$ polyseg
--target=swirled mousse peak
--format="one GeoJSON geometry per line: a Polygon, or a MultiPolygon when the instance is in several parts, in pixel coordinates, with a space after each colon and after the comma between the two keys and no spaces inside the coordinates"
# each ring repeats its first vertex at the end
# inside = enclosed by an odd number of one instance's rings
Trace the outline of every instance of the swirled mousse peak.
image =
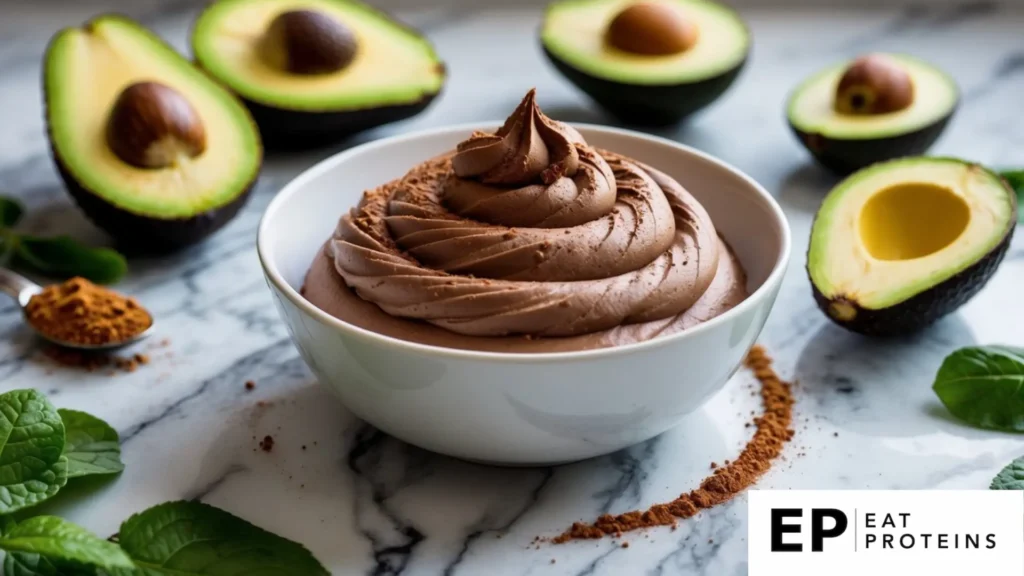
{"type": "Polygon", "coordinates": [[[473,178],[487,184],[528,184],[539,177],[548,182],[560,176],[574,177],[579,167],[579,156],[575,144],[585,144],[581,135],[569,126],[552,121],[543,114],[537,106],[535,98],[535,90],[531,90],[501,128],[495,134],[475,133],[467,140],[459,144],[452,162],[454,175],[461,178],[473,178]]]}
{"type": "Polygon", "coordinates": [[[703,321],[735,305],[746,295],[742,270],[718,235],[706,211],[678,182],[659,171],[615,153],[592,148],[577,130],[542,114],[532,89],[497,132],[472,134],[453,151],[416,166],[402,178],[366,192],[361,202],[341,219],[325,250],[323,264],[314,263],[305,288],[306,297],[322,308],[350,322],[394,336],[434,344],[468,348],[515,349],[509,342],[556,342],[559,349],[600,347],[655,337],[703,321]]]}
{"type": "Polygon", "coordinates": [[[585,143],[581,135],[573,128],[550,119],[541,112],[535,101],[535,91],[531,90],[501,128],[493,134],[476,133],[460,144],[451,160],[452,172],[444,186],[443,199],[448,207],[464,217],[507,226],[526,226],[534,228],[550,228],[581,225],[612,211],[616,197],[615,177],[608,163],[585,143]]]}

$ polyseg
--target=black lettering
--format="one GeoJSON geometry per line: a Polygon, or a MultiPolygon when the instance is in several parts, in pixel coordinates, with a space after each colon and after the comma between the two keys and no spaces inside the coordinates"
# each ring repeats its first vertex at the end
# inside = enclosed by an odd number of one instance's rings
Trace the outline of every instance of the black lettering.
{"type": "Polygon", "coordinates": [[[911,534],[901,534],[899,541],[901,547],[905,549],[913,549],[915,542],[915,537],[911,534]],[[909,538],[909,545],[907,542],[909,538]]]}
{"type": "Polygon", "coordinates": [[[899,513],[899,516],[902,518],[903,524],[902,528],[906,529],[907,527],[907,521],[910,515],[910,513],[899,513]]]}
{"type": "Polygon", "coordinates": [[[783,535],[787,533],[800,533],[801,529],[800,525],[783,523],[785,518],[798,518],[802,517],[802,509],[797,509],[788,508],[786,509],[771,509],[771,552],[803,552],[802,544],[798,543],[787,543],[783,542],[783,535]]]}
{"type": "Polygon", "coordinates": [[[887,548],[891,549],[893,546],[893,534],[883,534],[883,549],[887,548]]]}
{"type": "Polygon", "coordinates": [[[875,528],[875,523],[874,525],[875,517],[875,513],[865,513],[865,528],[875,528]]]}
{"type": "Polygon", "coordinates": [[[885,528],[889,527],[894,528],[896,527],[895,522],[891,514],[886,513],[885,517],[882,523],[882,527],[885,528]]]}
{"type": "Polygon", "coordinates": [[[823,542],[825,538],[834,538],[839,536],[845,532],[848,526],[848,520],[846,514],[837,509],[812,509],[812,527],[811,531],[812,549],[813,552],[819,552],[823,551],[823,542]],[[824,518],[831,518],[834,522],[834,526],[826,530],[824,527],[824,518]]]}
{"type": "Polygon", "coordinates": [[[966,541],[965,548],[971,548],[978,549],[980,545],[980,534],[967,534],[965,537],[966,541]]]}
{"type": "Polygon", "coordinates": [[[995,549],[996,547],[995,535],[993,534],[989,534],[986,536],[986,540],[988,543],[986,546],[987,549],[995,549]]]}
{"type": "Polygon", "coordinates": [[[865,538],[865,549],[868,549],[870,546],[870,544],[875,542],[877,538],[876,535],[872,534],[867,534],[865,538]]]}
{"type": "Polygon", "coordinates": [[[948,549],[948,534],[938,534],[938,549],[948,549]]]}
{"type": "Polygon", "coordinates": [[[921,537],[923,541],[924,545],[923,547],[926,549],[929,547],[928,540],[932,535],[929,533],[925,533],[927,534],[921,534],[921,537]]]}

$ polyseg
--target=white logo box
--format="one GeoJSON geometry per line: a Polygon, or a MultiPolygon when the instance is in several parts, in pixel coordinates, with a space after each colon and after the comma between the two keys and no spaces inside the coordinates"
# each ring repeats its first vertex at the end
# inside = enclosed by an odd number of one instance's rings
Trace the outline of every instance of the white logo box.
{"type": "Polygon", "coordinates": [[[974,574],[1024,575],[1024,491],[871,491],[809,491],[755,490],[748,493],[749,531],[748,538],[749,576],[877,576],[915,574],[934,576],[974,574]],[[844,518],[847,526],[840,534],[844,518]],[[776,535],[773,552],[773,529],[776,535]]]}

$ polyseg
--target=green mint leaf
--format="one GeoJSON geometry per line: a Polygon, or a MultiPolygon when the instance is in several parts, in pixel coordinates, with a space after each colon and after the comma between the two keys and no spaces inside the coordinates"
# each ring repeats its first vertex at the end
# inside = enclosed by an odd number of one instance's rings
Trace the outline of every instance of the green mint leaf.
{"type": "Polygon", "coordinates": [[[66,483],[67,461],[62,455],[65,443],[65,428],[57,411],[43,395],[34,390],[15,390],[0,395],[0,514],[7,514],[36,504],[53,496],[66,483]]]}
{"type": "Polygon", "coordinates": [[[9,230],[0,229],[0,266],[6,267],[9,266],[18,243],[17,235],[13,232],[9,230]]]}
{"type": "MultiPolygon", "coordinates": [[[[63,563],[69,563],[73,566],[94,566],[106,569],[130,569],[134,566],[129,558],[118,545],[100,538],[83,528],[61,518],[53,516],[37,516],[21,522],[11,531],[0,538],[0,548],[9,554],[19,552],[44,556],[55,567],[59,567],[63,563]]],[[[21,557],[25,564],[29,563],[30,557],[21,557]]]]}
{"type": "Polygon", "coordinates": [[[64,424],[66,432],[65,455],[68,460],[67,478],[99,474],[114,474],[124,470],[124,465],[120,458],[121,451],[117,432],[105,422],[87,413],[74,410],[60,409],[58,412],[64,424]]]}
{"type": "Polygon", "coordinates": [[[1018,214],[1018,218],[1019,222],[1024,222],[1024,170],[1002,171],[1000,175],[1010,186],[1015,191],[1017,196],[1018,214]]]}
{"type": "Polygon", "coordinates": [[[20,219],[24,212],[22,205],[15,199],[0,196],[0,227],[9,228],[15,226],[20,219]]]}
{"type": "Polygon", "coordinates": [[[124,276],[127,270],[127,264],[124,256],[114,250],[107,248],[97,248],[86,246],[67,236],[48,238],[20,236],[14,257],[15,263],[28,267],[42,274],[54,277],[65,278],[80,276],[99,284],[107,284],[115,282],[124,276]]]}
{"type": "Polygon", "coordinates": [[[1024,456],[1013,461],[999,472],[990,485],[990,489],[995,490],[1024,490],[1024,456]]]}
{"type": "Polygon", "coordinates": [[[1017,432],[1024,432],[1024,349],[999,346],[961,348],[946,358],[936,376],[933,389],[947,409],[955,416],[965,422],[980,428],[1017,432]]]}
{"type": "Polygon", "coordinates": [[[39,554],[20,552],[10,552],[5,554],[3,569],[3,576],[96,576],[97,572],[95,568],[72,563],[53,560],[39,554]]]}
{"type": "Polygon", "coordinates": [[[4,515],[6,516],[0,516],[0,536],[5,535],[16,527],[16,520],[11,516],[4,515]]]}
{"type": "MultiPolygon", "coordinates": [[[[134,575],[157,576],[232,576],[257,573],[261,576],[328,576],[329,572],[301,545],[264,530],[223,510],[198,502],[178,501],[159,505],[133,516],[122,524],[119,534],[120,545],[139,569],[134,575]]],[[[116,571],[117,576],[133,574],[125,571],[116,571]]]]}

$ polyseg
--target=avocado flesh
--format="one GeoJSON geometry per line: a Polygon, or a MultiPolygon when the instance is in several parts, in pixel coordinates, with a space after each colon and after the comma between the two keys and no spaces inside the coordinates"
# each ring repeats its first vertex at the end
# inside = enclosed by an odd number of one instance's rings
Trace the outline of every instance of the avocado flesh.
{"type": "Polygon", "coordinates": [[[706,0],[670,0],[698,29],[697,42],[687,50],[675,55],[655,56],[632,54],[607,46],[604,35],[611,20],[631,2],[627,0],[563,0],[549,6],[541,33],[541,40],[546,56],[562,74],[609,112],[624,122],[642,126],[664,126],[674,124],[713,102],[729,88],[743,68],[750,48],[750,38],[746,26],[737,14],[728,7],[706,0]]]}
{"type": "Polygon", "coordinates": [[[102,16],[81,27],[62,30],[52,41],[46,54],[44,78],[47,120],[53,155],[70,191],[86,212],[113,236],[128,243],[169,247],[189,243],[202,238],[225,219],[216,212],[234,213],[258,174],[262,155],[259,136],[245,108],[232,95],[204,75],[162,41],[136,23],[120,16],[102,16]],[[106,144],[105,133],[110,111],[120,92],[129,85],[142,80],[157,81],[178,91],[191,103],[204,124],[207,137],[206,151],[193,158],[182,155],[174,165],[160,169],[136,168],[117,157],[106,144]]]}
{"type": "Polygon", "coordinates": [[[668,85],[697,82],[722,74],[736,67],[745,59],[749,46],[749,36],[746,28],[735,12],[719,4],[704,0],[673,0],[686,19],[694,23],[699,31],[697,42],[690,48],[678,54],[663,56],[652,56],[628,53],[609,46],[605,41],[605,33],[611,20],[633,1],[629,0],[566,0],[554,4],[548,9],[542,32],[542,42],[552,55],[579,70],[593,76],[626,84],[649,85],[668,85]]]}
{"type": "Polygon", "coordinates": [[[846,174],[875,163],[902,157],[922,154],[938,139],[954,113],[959,102],[959,91],[954,80],[930,64],[906,55],[888,54],[889,58],[899,63],[908,73],[914,85],[914,99],[909,107],[893,113],[872,115],[850,115],[837,113],[834,108],[836,88],[849,63],[839,64],[813,76],[794,91],[787,107],[787,117],[791,128],[801,142],[823,165],[837,173],[846,174]]]}
{"type": "Polygon", "coordinates": [[[959,307],[982,288],[1001,261],[1013,232],[1016,209],[1016,197],[996,174],[976,165],[957,160],[936,158],[908,158],[874,165],[847,178],[828,194],[814,222],[808,254],[808,271],[819,305],[835,322],[861,333],[884,335],[911,332],[925,326],[959,307]]]}
{"type": "Polygon", "coordinates": [[[415,105],[431,98],[440,91],[445,79],[444,67],[428,41],[419,34],[366,5],[351,0],[222,0],[213,4],[200,15],[193,32],[193,47],[198,64],[246,100],[271,108],[309,112],[358,111],[380,107],[415,105]],[[297,8],[317,11],[336,19],[356,35],[358,48],[354,60],[338,72],[313,75],[295,74],[269,66],[259,54],[258,43],[272,20],[280,13],[297,8]]]}

